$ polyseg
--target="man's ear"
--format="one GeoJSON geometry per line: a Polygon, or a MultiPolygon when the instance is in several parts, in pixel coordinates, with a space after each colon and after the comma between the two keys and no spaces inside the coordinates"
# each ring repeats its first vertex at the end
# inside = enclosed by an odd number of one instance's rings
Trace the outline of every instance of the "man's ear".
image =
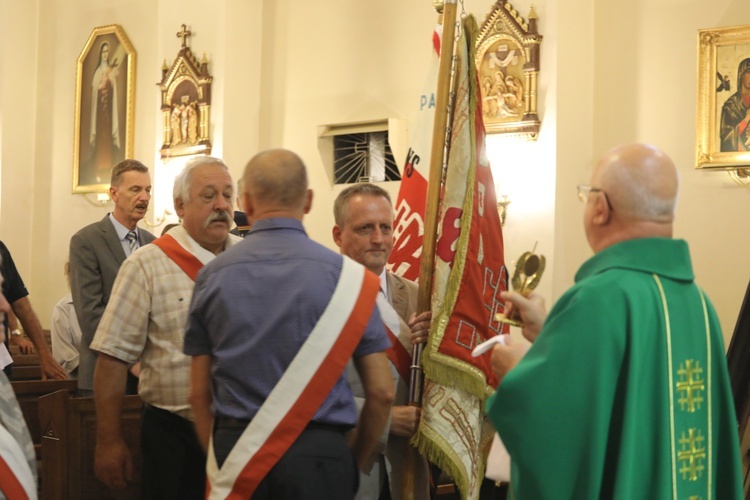
{"type": "Polygon", "coordinates": [[[592,221],[595,225],[604,226],[610,222],[612,213],[607,202],[607,198],[602,191],[596,198],[594,202],[592,221]]]}
{"type": "Polygon", "coordinates": [[[304,215],[309,214],[310,210],[311,210],[313,197],[313,193],[312,189],[308,189],[307,192],[307,196],[306,201],[304,207],[304,215]]]}
{"type": "Polygon", "coordinates": [[[114,202],[115,202],[119,201],[116,199],[118,198],[117,193],[117,188],[114,186],[110,186],[109,189],[109,195],[110,199],[114,202]]]}
{"type": "Polygon", "coordinates": [[[248,192],[244,191],[242,194],[242,205],[245,213],[249,218],[254,212],[254,205],[252,200],[248,192]]]}
{"type": "Polygon", "coordinates": [[[178,216],[181,220],[183,219],[184,211],[184,203],[182,199],[180,198],[174,198],[174,205],[175,211],[178,216]]]}
{"type": "Polygon", "coordinates": [[[340,249],[342,241],[341,236],[342,231],[340,227],[338,225],[334,225],[332,232],[333,240],[340,249]]]}

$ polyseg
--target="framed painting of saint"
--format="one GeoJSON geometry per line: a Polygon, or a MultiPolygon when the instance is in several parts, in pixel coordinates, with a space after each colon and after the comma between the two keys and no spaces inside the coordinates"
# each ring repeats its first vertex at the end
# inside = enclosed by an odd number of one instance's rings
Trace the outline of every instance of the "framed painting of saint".
{"type": "Polygon", "coordinates": [[[112,166],[120,161],[133,155],[134,103],[136,52],[122,28],[116,24],[94,28],[77,60],[74,141],[73,193],[105,192],[110,185],[110,171],[112,166]]]}
{"type": "Polygon", "coordinates": [[[698,79],[696,168],[744,169],[750,166],[750,26],[720,28],[699,30],[698,39],[698,79]]]}

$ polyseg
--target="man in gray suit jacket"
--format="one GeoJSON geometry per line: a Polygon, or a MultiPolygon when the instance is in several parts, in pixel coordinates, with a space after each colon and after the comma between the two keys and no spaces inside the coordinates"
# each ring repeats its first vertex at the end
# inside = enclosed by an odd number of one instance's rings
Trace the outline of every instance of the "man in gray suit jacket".
{"type": "MultiPolygon", "coordinates": [[[[432,313],[416,314],[418,286],[414,283],[384,269],[393,247],[393,210],[390,194],[374,184],[362,183],[348,187],[339,194],[334,205],[335,224],[332,237],[342,253],[363,265],[381,278],[381,295],[378,301],[378,306],[394,346],[387,352],[396,389],[396,394],[389,421],[382,436],[376,456],[372,457],[370,470],[360,473],[360,487],[356,496],[357,500],[387,498],[400,499],[402,495],[403,468],[409,440],[417,430],[421,409],[408,405],[408,380],[413,344],[426,342],[432,313]]],[[[414,474],[415,499],[429,499],[429,467],[426,459],[421,456],[414,474]]],[[[363,393],[361,383],[353,370],[348,369],[347,375],[359,409],[363,403],[363,393]]]]}
{"type": "Polygon", "coordinates": [[[93,396],[93,376],[96,363],[96,353],[88,349],[109,299],[112,287],[121,264],[131,252],[155,239],[151,233],[137,227],[137,223],[145,216],[151,195],[151,182],[147,167],[136,160],[126,159],[112,167],[109,194],[115,205],[114,210],[100,221],[82,228],[70,240],[70,279],[74,306],[82,334],[78,376],[79,395],[93,396]]]}

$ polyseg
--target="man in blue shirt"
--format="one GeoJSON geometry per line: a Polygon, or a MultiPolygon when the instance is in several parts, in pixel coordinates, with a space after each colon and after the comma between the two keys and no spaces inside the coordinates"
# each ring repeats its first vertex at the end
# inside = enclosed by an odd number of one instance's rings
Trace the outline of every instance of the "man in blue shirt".
{"type": "Polygon", "coordinates": [[[269,150],[256,155],[246,166],[243,200],[252,228],[244,240],[201,270],[195,285],[183,351],[192,357],[191,402],[200,439],[209,450],[208,471],[212,494],[222,498],[231,491],[244,497],[286,499],[309,498],[352,498],[357,488],[357,464],[363,468],[386,424],[395,390],[384,351],[390,344],[375,304],[379,279],[361,266],[308,239],[301,222],[311,208],[312,196],[304,164],[298,156],[287,150],[269,150]],[[367,400],[358,424],[353,397],[342,370],[352,356],[362,378],[367,400]],[[347,442],[346,433],[357,425],[356,429],[347,442]]]}

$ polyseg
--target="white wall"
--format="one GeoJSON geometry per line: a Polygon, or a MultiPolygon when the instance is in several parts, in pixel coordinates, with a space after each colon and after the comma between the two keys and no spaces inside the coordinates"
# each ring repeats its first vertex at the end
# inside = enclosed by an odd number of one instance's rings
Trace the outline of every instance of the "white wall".
{"type": "MultiPolygon", "coordinates": [[[[428,1],[383,0],[379,2],[260,0],[111,0],[0,0],[0,236],[10,247],[29,288],[43,324],[48,327],[51,307],[65,291],[62,269],[70,236],[84,225],[100,219],[111,207],[95,208],[71,191],[75,79],[75,62],[93,27],[108,24],[121,24],[137,51],[135,157],[153,166],[155,188],[161,191],[175,168],[157,158],[161,141],[158,82],[163,59],[173,60],[181,42],[174,36],[183,21],[195,33],[189,43],[199,58],[205,51],[214,80],[211,131],[216,154],[225,158],[235,178],[253,154],[268,147],[286,147],[299,153],[308,164],[316,197],[306,224],[311,237],[331,247],[331,202],[340,189],[330,186],[317,145],[317,127],[323,124],[385,118],[408,119],[411,102],[419,97],[426,73],[430,34],[437,17],[428,1]]],[[[536,5],[542,42],[539,104],[542,127],[538,142],[526,143],[490,136],[488,149],[500,192],[512,198],[505,230],[506,260],[511,270],[516,258],[538,241],[537,249],[548,257],[548,268],[539,289],[551,302],[572,284],[575,271],[591,254],[581,228],[582,208],[575,195],[575,185],[588,181],[592,165],[603,151],[621,142],[646,141],[664,148],[679,165],[683,182],[675,234],[690,242],[697,276],[717,307],[727,339],[731,333],[750,273],[747,254],[749,221],[743,216],[750,191],[734,185],[725,173],[694,170],[697,28],[750,23],[750,12],[742,0],[637,0],[631,3],[612,0],[551,0],[536,5]]],[[[465,0],[465,7],[482,22],[493,1],[465,0]]],[[[172,200],[161,194],[148,218],[153,221],[172,200]]],[[[525,16],[532,2],[519,0],[513,4],[525,16]]],[[[397,182],[386,186],[395,195],[397,182]]]]}

